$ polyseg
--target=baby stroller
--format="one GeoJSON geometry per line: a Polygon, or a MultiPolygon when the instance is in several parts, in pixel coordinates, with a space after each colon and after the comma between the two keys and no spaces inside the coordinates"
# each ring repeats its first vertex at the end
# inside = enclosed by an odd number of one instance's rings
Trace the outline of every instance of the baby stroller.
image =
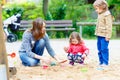
{"type": "Polygon", "coordinates": [[[11,42],[9,43],[17,41],[17,39],[18,39],[16,34],[15,34],[11,32],[16,31],[18,30],[20,26],[21,14],[18,13],[18,14],[12,16],[5,20],[4,19],[3,25],[3,29],[7,37],[7,42],[11,42]],[[8,28],[9,26],[9,30],[8,28]]]}

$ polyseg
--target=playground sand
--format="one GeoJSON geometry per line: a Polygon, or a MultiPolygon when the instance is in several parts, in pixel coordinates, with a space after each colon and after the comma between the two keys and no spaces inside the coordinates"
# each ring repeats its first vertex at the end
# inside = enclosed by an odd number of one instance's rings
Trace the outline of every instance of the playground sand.
{"type": "MultiPolygon", "coordinates": [[[[119,55],[120,49],[120,41],[118,40],[111,40],[109,48],[110,48],[110,64],[109,66],[104,68],[105,69],[100,69],[98,65],[98,59],[96,45],[96,40],[85,40],[86,45],[90,48],[90,53],[88,57],[85,62],[85,65],[76,64],[73,66],[69,66],[68,61],[60,65],[52,65],[54,66],[48,65],[48,67],[44,69],[42,65],[39,65],[35,67],[26,67],[22,65],[20,59],[19,60],[18,50],[21,42],[20,41],[10,44],[12,43],[6,43],[6,49],[8,53],[13,52],[13,51],[17,54],[16,59],[16,63],[15,65],[17,69],[17,74],[11,77],[10,80],[120,80],[120,61],[120,53],[119,55]],[[15,48],[13,47],[16,46],[15,48]],[[11,47],[13,48],[10,48],[11,47]]],[[[68,44],[67,40],[51,40],[51,43],[53,48],[57,54],[62,59],[66,59],[67,54],[63,51],[63,47],[67,45],[69,45],[68,44]]],[[[50,57],[47,53],[47,51],[45,51],[45,54],[43,56],[50,58],[50,57]]]]}

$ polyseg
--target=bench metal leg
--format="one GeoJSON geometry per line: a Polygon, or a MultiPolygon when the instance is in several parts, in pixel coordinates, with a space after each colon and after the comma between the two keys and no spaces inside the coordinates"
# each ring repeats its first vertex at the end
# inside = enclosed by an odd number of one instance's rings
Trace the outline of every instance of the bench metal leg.
{"type": "Polygon", "coordinates": [[[66,30],[66,38],[68,38],[68,30],[66,30]]]}
{"type": "Polygon", "coordinates": [[[82,38],[82,26],[79,26],[80,35],[82,38]]]}

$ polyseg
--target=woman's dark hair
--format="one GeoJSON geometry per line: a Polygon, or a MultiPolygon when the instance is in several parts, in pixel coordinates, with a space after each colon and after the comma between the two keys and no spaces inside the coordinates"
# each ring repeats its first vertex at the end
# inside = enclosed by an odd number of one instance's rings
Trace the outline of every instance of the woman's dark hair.
{"type": "Polygon", "coordinates": [[[42,29],[46,27],[43,25],[45,22],[45,21],[39,18],[35,19],[37,20],[34,20],[32,24],[33,24],[32,29],[31,27],[31,31],[35,40],[39,40],[39,39],[44,37],[45,33],[45,31],[43,34],[42,29]]]}

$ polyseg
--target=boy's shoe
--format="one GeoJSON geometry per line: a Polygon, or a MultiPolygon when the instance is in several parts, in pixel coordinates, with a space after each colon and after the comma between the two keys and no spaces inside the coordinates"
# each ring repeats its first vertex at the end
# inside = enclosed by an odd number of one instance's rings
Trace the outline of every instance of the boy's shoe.
{"type": "Polygon", "coordinates": [[[104,64],[100,65],[102,66],[104,70],[108,70],[108,65],[104,64]]]}
{"type": "Polygon", "coordinates": [[[100,64],[101,67],[107,67],[109,65],[105,64],[100,64]]]}
{"type": "Polygon", "coordinates": [[[96,69],[99,70],[108,70],[108,65],[104,64],[103,64],[99,65],[100,66],[96,69]]]}

